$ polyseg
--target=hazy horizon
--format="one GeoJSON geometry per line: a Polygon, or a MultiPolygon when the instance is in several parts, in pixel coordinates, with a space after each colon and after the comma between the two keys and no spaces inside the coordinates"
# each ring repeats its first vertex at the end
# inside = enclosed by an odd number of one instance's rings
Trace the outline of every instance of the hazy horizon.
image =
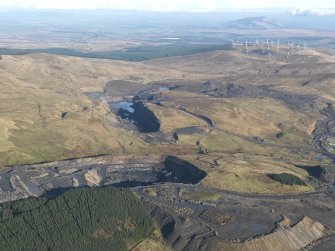
{"type": "Polygon", "coordinates": [[[151,11],[164,12],[207,12],[242,11],[251,11],[269,9],[283,9],[301,12],[308,11],[312,11],[320,13],[328,13],[335,9],[335,2],[327,1],[304,0],[290,1],[287,0],[274,2],[261,0],[252,1],[242,0],[228,0],[224,1],[220,0],[195,0],[191,1],[187,0],[147,0],[139,2],[134,0],[125,0],[121,1],[111,0],[98,0],[94,1],[90,0],[83,1],[75,0],[70,1],[62,0],[24,0],[4,0],[0,2],[0,7],[5,8],[47,9],[62,10],[94,10],[98,9],[121,10],[151,11]]]}

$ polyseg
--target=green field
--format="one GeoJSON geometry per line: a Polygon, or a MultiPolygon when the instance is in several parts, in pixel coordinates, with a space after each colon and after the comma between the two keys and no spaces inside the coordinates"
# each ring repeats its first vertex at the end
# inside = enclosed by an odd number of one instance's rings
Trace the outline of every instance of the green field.
{"type": "Polygon", "coordinates": [[[0,244],[0,250],[58,250],[87,250],[92,251],[97,250],[101,251],[106,250],[128,250],[149,237],[155,229],[153,222],[141,204],[129,190],[123,190],[112,188],[101,188],[97,189],[81,189],[68,191],[54,199],[40,198],[34,198],[8,203],[1,205],[0,244]]]}

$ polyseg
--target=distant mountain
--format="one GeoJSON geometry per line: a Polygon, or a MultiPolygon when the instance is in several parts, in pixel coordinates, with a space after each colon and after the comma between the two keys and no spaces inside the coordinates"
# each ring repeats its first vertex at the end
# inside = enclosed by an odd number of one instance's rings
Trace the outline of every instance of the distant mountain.
{"type": "Polygon", "coordinates": [[[236,29],[275,29],[282,28],[285,26],[274,20],[267,17],[262,16],[260,17],[252,17],[241,19],[223,24],[225,28],[236,29]]]}

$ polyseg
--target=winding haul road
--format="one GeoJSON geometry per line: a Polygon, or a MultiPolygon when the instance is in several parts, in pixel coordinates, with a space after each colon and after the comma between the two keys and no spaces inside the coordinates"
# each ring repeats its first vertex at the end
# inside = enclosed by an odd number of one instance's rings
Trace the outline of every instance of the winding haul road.
{"type": "Polygon", "coordinates": [[[334,107],[332,104],[328,104],[327,108],[325,108],[322,112],[322,116],[323,114],[326,118],[323,120],[319,120],[316,125],[315,129],[312,134],[313,141],[315,146],[318,150],[321,153],[333,159],[335,159],[335,154],[329,151],[325,146],[325,141],[327,137],[335,137],[335,133],[334,129],[335,125],[335,114],[334,107]]]}

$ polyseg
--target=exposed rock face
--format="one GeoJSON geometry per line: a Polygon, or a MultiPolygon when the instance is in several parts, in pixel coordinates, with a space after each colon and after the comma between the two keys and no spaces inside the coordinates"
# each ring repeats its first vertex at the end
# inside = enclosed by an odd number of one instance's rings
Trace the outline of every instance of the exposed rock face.
{"type": "Polygon", "coordinates": [[[203,171],[197,168],[193,165],[185,161],[173,156],[169,156],[165,159],[164,164],[165,168],[163,170],[162,174],[160,174],[161,178],[165,182],[187,183],[188,184],[196,184],[206,176],[206,172],[203,171]]]}
{"type": "Polygon", "coordinates": [[[221,242],[217,243],[218,250],[227,250],[246,251],[265,250],[282,251],[299,250],[307,246],[317,240],[323,237],[327,234],[327,229],[320,223],[310,219],[311,218],[305,217],[303,219],[291,228],[281,229],[281,228],[274,232],[268,235],[262,236],[258,238],[253,239],[249,241],[237,243],[221,242]]]}
{"type": "Polygon", "coordinates": [[[52,189],[80,187],[87,186],[93,187],[98,186],[134,187],[144,185],[151,185],[160,182],[169,182],[191,184],[195,184],[205,177],[206,173],[195,166],[187,162],[176,157],[156,155],[136,156],[129,155],[116,157],[110,156],[104,156],[53,162],[42,164],[27,165],[10,167],[0,171],[0,202],[12,201],[33,196],[40,196],[45,192],[52,189]]]}

